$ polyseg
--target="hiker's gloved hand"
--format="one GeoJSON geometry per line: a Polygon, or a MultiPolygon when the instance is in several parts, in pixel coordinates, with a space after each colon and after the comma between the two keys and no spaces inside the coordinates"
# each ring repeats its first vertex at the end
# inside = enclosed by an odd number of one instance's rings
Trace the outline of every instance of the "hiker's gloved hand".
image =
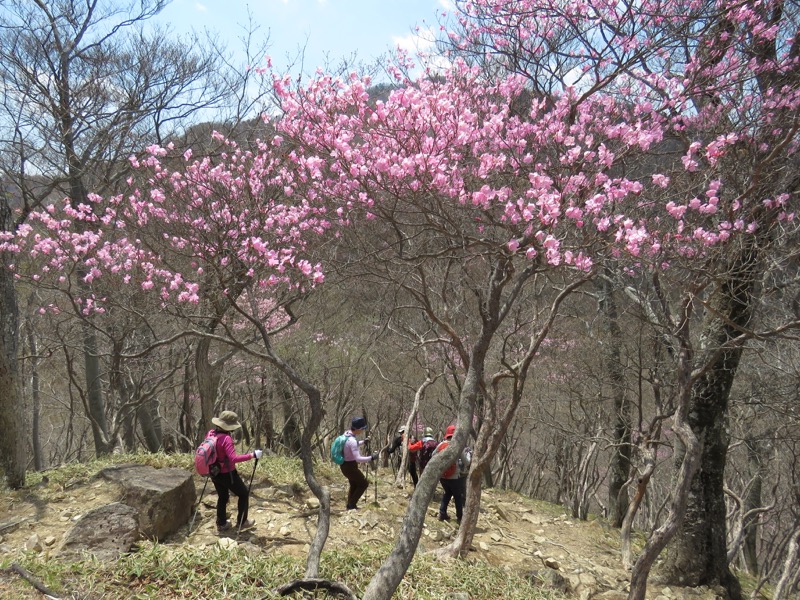
{"type": "Polygon", "coordinates": [[[367,444],[368,443],[370,442],[370,437],[365,437],[363,441],[363,443],[367,444]]]}
{"type": "Polygon", "coordinates": [[[379,456],[379,452],[375,452],[371,454],[371,459],[373,462],[377,461],[377,460],[379,456]]]}
{"type": "Polygon", "coordinates": [[[262,456],[263,453],[261,449],[258,449],[254,450],[253,454],[256,460],[259,460],[262,456]]]}

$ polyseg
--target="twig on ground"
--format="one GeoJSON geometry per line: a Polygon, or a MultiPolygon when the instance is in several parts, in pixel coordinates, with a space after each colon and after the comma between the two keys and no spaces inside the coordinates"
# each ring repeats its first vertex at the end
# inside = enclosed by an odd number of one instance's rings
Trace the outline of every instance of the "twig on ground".
{"type": "Polygon", "coordinates": [[[58,600],[62,597],[50,590],[45,586],[29,572],[17,563],[12,563],[12,565],[8,568],[2,570],[9,573],[16,573],[25,580],[38,591],[48,597],[57,600],[58,600]]]}

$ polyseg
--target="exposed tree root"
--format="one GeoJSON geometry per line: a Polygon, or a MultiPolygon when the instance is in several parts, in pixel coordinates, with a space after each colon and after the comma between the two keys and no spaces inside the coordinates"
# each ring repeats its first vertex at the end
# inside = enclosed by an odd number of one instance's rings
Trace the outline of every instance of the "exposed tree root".
{"type": "Polygon", "coordinates": [[[288,595],[297,591],[315,591],[319,589],[323,589],[327,590],[329,594],[343,597],[349,600],[358,600],[357,596],[345,585],[337,582],[321,579],[312,578],[310,579],[301,579],[292,581],[277,588],[274,590],[282,596],[288,595]]]}

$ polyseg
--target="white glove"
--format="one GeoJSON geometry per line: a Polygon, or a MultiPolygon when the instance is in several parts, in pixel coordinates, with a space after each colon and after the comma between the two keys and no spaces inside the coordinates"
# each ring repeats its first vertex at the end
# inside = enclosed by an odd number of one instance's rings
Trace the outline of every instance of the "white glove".
{"type": "Polygon", "coordinates": [[[259,460],[261,457],[263,453],[261,449],[258,449],[254,450],[253,454],[256,460],[259,460]]]}

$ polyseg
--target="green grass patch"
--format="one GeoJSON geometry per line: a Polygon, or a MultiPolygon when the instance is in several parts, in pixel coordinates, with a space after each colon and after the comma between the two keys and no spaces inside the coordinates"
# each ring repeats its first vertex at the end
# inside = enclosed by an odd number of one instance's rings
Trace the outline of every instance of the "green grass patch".
{"type": "MultiPolygon", "coordinates": [[[[262,554],[242,546],[225,551],[218,546],[198,547],[143,543],[138,550],[113,563],[86,562],[63,564],[38,555],[27,554],[20,564],[53,591],[78,597],[101,597],[107,600],[177,598],[194,600],[220,598],[248,600],[278,598],[274,588],[304,576],[305,561],[274,552],[262,554]]],[[[416,556],[394,597],[399,600],[437,600],[452,592],[465,592],[473,600],[552,600],[558,597],[555,593],[542,590],[517,574],[477,561],[439,561],[428,554],[416,556]]],[[[354,545],[348,548],[323,553],[320,577],[344,583],[358,595],[362,594],[370,579],[392,548],[388,545],[369,547],[354,545]]]]}

